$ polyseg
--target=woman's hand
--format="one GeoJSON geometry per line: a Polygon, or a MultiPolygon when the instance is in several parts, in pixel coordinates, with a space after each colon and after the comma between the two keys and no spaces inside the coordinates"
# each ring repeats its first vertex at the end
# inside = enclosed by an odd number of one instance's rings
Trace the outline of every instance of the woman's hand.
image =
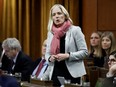
{"type": "Polygon", "coordinates": [[[65,59],[69,58],[69,54],[67,53],[64,54],[60,53],[58,54],[57,55],[56,60],[59,61],[65,60],[65,59]]]}
{"type": "Polygon", "coordinates": [[[53,61],[57,60],[57,55],[51,55],[51,57],[49,59],[50,62],[55,62],[53,61]]]}
{"type": "Polygon", "coordinates": [[[62,54],[64,53],[60,53],[56,55],[52,55],[49,59],[49,61],[53,62],[56,61],[61,61],[66,59],[69,58],[69,54],[68,53],[62,54]]]}

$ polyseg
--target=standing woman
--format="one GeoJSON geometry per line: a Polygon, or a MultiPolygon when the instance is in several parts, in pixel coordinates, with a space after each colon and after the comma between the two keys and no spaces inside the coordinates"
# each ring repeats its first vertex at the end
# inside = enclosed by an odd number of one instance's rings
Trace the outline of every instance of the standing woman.
{"type": "Polygon", "coordinates": [[[96,31],[98,32],[93,32],[90,37],[90,43],[89,56],[90,59],[93,59],[94,66],[103,67],[104,62],[104,58],[102,56],[101,50],[100,41],[102,33],[103,32],[96,31]]]}
{"type": "Polygon", "coordinates": [[[74,26],[72,23],[72,21],[67,11],[63,6],[59,4],[56,4],[51,8],[50,13],[48,27],[47,45],[45,58],[49,61],[49,67],[51,67],[51,69],[49,71],[50,74],[48,74],[50,78],[48,79],[53,80],[53,85],[55,86],[59,86],[61,85],[58,80],[57,77],[58,76],[62,76],[66,79],[70,80],[72,84],[73,83],[77,83],[80,84],[80,77],[81,77],[86,74],[85,67],[83,61],[83,60],[88,54],[87,48],[84,35],[83,34],[80,27],[78,26],[74,26]]]}
{"type": "Polygon", "coordinates": [[[101,37],[101,42],[102,50],[102,54],[104,57],[104,67],[107,68],[108,68],[108,57],[112,52],[116,51],[116,44],[115,37],[113,33],[109,31],[107,31],[103,33],[101,37]]]}

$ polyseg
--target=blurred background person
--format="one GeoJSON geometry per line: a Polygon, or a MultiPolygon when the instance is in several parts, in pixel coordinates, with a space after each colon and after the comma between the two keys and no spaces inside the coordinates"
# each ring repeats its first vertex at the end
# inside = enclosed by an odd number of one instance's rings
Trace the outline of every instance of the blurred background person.
{"type": "Polygon", "coordinates": [[[114,51],[114,52],[110,54],[108,61],[108,64],[109,70],[106,76],[109,77],[111,77],[116,76],[116,51],[114,51]]]}
{"type": "Polygon", "coordinates": [[[9,74],[21,73],[22,77],[21,75],[21,80],[24,81],[29,81],[30,79],[31,70],[30,69],[32,62],[31,58],[27,55],[22,52],[20,42],[15,38],[8,38],[4,40],[2,44],[2,47],[4,51],[4,55],[5,54],[2,59],[2,65],[1,69],[7,71],[8,71],[9,74]],[[4,57],[5,55],[5,59],[4,57]]]}
{"type": "Polygon", "coordinates": [[[104,58],[102,56],[101,50],[100,41],[102,33],[103,32],[98,31],[97,32],[93,32],[90,37],[90,43],[89,54],[89,58],[94,60],[93,61],[94,66],[103,67],[104,63],[104,58]]]}
{"type": "Polygon", "coordinates": [[[109,55],[108,60],[108,64],[109,70],[107,74],[106,73],[106,78],[101,78],[104,80],[99,81],[96,85],[96,87],[116,87],[116,51],[115,51],[110,54],[109,55]]]}
{"type": "Polygon", "coordinates": [[[33,61],[32,72],[32,76],[34,76],[35,77],[36,75],[36,78],[40,79],[43,74],[46,70],[48,66],[48,63],[45,58],[46,48],[47,40],[44,40],[42,47],[42,51],[41,49],[42,53],[42,57],[38,58],[34,63],[33,61]]]}
{"type": "Polygon", "coordinates": [[[104,58],[104,67],[108,69],[108,60],[109,54],[110,54],[115,51],[116,51],[116,44],[115,37],[113,33],[109,31],[105,31],[105,33],[104,31],[101,37],[101,43],[102,51],[102,55],[104,58]]]}

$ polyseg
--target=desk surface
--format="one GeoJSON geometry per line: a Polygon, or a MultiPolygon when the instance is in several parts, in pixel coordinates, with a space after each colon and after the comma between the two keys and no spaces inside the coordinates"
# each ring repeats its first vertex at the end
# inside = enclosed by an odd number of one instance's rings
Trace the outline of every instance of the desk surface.
{"type": "Polygon", "coordinates": [[[45,81],[37,79],[34,79],[34,78],[30,80],[30,83],[39,85],[48,86],[53,86],[53,82],[51,81],[45,81]]]}
{"type": "MultiPolygon", "coordinates": [[[[34,84],[26,82],[22,82],[21,85],[21,87],[52,87],[54,86],[47,85],[43,85],[39,84],[41,85],[35,84],[34,84]]],[[[83,87],[81,86],[70,84],[65,84],[64,87],[83,87]]]]}
{"type": "Polygon", "coordinates": [[[52,87],[50,86],[45,86],[34,84],[26,82],[21,82],[21,87],[52,87]]]}

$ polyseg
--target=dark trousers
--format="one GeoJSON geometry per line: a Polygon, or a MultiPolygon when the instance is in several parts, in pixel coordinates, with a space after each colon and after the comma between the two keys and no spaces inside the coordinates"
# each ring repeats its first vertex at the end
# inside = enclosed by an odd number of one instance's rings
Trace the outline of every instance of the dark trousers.
{"type": "Polygon", "coordinates": [[[76,78],[73,78],[69,72],[66,66],[65,61],[57,62],[56,60],[55,64],[52,77],[53,85],[54,86],[61,86],[61,85],[57,77],[60,76],[64,77],[66,80],[70,80],[72,84],[73,83],[77,83],[80,84],[80,77],[76,78]]]}

